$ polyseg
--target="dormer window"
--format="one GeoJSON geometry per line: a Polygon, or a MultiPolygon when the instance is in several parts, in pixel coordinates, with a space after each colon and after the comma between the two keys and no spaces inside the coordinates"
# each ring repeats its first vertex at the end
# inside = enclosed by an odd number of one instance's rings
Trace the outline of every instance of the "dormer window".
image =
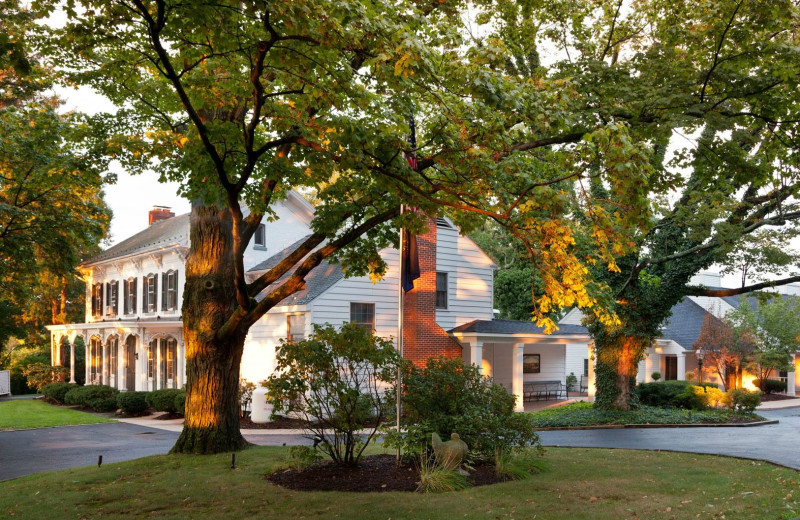
{"type": "Polygon", "coordinates": [[[162,311],[168,311],[177,310],[178,306],[178,270],[170,270],[162,274],[162,311]]]}
{"type": "Polygon", "coordinates": [[[91,301],[92,317],[99,318],[103,316],[103,299],[104,285],[102,282],[93,284],[91,294],[91,301]]]}
{"type": "Polygon", "coordinates": [[[137,280],[135,277],[131,277],[123,282],[124,290],[124,314],[128,315],[137,313],[137,280]]]}
{"type": "Polygon", "coordinates": [[[265,224],[259,224],[255,232],[254,237],[254,242],[255,248],[260,249],[266,249],[265,234],[265,224]]]}
{"type": "Polygon", "coordinates": [[[156,275],[152,273],[143,276],[143,304],[142,309],[143,313],[155,313],[157,309],[157,291],[158,279],[156,275]]]}
{"type": "Polygon", "coordinates": [[[118,313],[119,285],[119,281],[111,281],[106,284],[106,310],[105,315],[108,317],[115,317],[118,313]]]}

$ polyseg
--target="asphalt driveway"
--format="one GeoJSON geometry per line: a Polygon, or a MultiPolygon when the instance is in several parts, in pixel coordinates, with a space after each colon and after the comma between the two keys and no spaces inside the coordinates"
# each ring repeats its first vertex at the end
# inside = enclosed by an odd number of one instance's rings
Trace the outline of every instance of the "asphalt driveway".
{"type": "Polygon", "coordinates": [[[767,461],[800,470],[800,452],[797,448],[800,429],[800,408],[788,408],[779,410],[757,411],[767,419],[779,419],[779,424],[754,427],[714,427],[582,430],[540,432],[542,443],[547,446],[592,447],[680,451],[730,456],[767,461]]]}
{"type": "MultiPolygon", "coordinates": [[[[541,432],[542,443],[546,446],[594,447],[681,451],[765,460],[800,470],[800,450],[796,449],[800,424],[800,408],[758,412],[766,418],[780,420],[779,424],[755,427],[735,428],[675,428],[556,431],[541,432]]],[[[102,424],[51,428],[0,433],[0,481],[40,472],[92,465],[96,464],[99,455],[103,455],[103,463],[113,463],[168,452],[180,433],[123,423],[102,424]]],[[[248,441],[261,445],[311,444],[299,434],[276,434],[245,435],[248,441]]]]}

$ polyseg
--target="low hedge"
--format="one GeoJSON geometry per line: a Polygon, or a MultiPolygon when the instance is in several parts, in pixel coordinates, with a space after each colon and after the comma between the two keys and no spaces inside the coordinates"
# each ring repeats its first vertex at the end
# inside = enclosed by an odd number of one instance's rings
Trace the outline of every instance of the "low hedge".
{"type": "Polygon", "coordinates": [[[176,413],[178,409],[176,406],[176,397],[184,390],[174,389],[163,389],[161,390],[157,390],[147,393],[147,401],[148,405],[157,411],[172,413],[176,413]]]}
{"type": "Polygon", "coordinates": [[[44,396],[44,397],[53,402],[59,404],[65,404],[65,395],[71,390],[78,387],[78,385],[74,383],[59,382],[46,385],[42,387],[41,392],[44,396]]]}
{"type": "Polygon", "coordinates": [[[708,398],[705,394],[709,392],[720,393],[717,383],[705,383],[697,385],[690,381],[675,380],[647,383],[639,383],[636,390],[641,404],[647,406],[701,410],[706,409],[709,405],[708,398]],[[704,387],[708,391],[702,391],[704,387]]]}
{"type": "Polygon", "coordinates": [[[116,403],[123,413],[130,415],[138,415],[144,412],[148,407],[147,398],[146,396],[148,392],[132,392],[122,392],[116,396],[116,403]]]}
{"type": "Polygon", "coordinates": [[[175,406],[176,412],[182,415],[185,413],[186,391],[182,389],[175,397],[175,406]]]}
{"type": "Polygon", "coordinates": [[[90,403],[99,399],[104,399],[115,398],[119,394],[119,390],[106,385],[89,385],[85,386],[79,386],[67,391],[64,397],[64,402],[69,405],[75,405],[89,408],[93,408],[90,403]]]}
{"type": "Polygon", "coordinates": [[[116,411],[118,407],[115,397],[100,397],[98,398],[90,399],[88,402],[88,407],[94,411],[102,413],[116,411]]]}
{"type": "Polygon", "coordinates": [[[767,379],[762,381],[758,379],[753,380],[753,384],[760,388],[763,392],[767,394],[778,393],[786,392],[787,388],[787,382],[785,381],[774,379],[767,379]]]}

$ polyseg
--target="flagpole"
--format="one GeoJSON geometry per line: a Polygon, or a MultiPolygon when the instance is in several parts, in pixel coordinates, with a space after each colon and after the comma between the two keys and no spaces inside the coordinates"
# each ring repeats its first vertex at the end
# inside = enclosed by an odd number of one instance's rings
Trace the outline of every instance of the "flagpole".
{"type": "MultiPolygon", "coordinates": [[[[398,268],[398,327],[397,348],[401,362],[403,358],[403,333],[404,311],[403,269],[403,253],[405,233],[405,229],[401,226],[400,231],[398,268]]],[[[396,385],[396,424],[398,439],[400,434],[402,405],[401,401],[402,391],[402,380],[401,365],[398,365],[396,385]]],[[[400,442],[398,442],[397,449],[396,462],[399,467],[401,454],[400,442]]],[[[404,205],[401,204],[400,213],[402,215],[404,211],[404,205]]]]}

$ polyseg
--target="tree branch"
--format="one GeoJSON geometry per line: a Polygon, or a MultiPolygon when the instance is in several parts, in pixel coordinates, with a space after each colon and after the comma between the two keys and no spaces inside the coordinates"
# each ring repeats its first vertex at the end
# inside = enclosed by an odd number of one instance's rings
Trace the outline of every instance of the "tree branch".
{"type": "Polygon", "coordinates": [[[720,297],[733,296],[752,292],[767,288],[785,285],[791,283],[800,282],[800,275],[777,280],[764,282],[738,288],[730,289],[711,289],[701,286],[689,286],[686,294],[692,296],[699,296],[720,297]]]}

